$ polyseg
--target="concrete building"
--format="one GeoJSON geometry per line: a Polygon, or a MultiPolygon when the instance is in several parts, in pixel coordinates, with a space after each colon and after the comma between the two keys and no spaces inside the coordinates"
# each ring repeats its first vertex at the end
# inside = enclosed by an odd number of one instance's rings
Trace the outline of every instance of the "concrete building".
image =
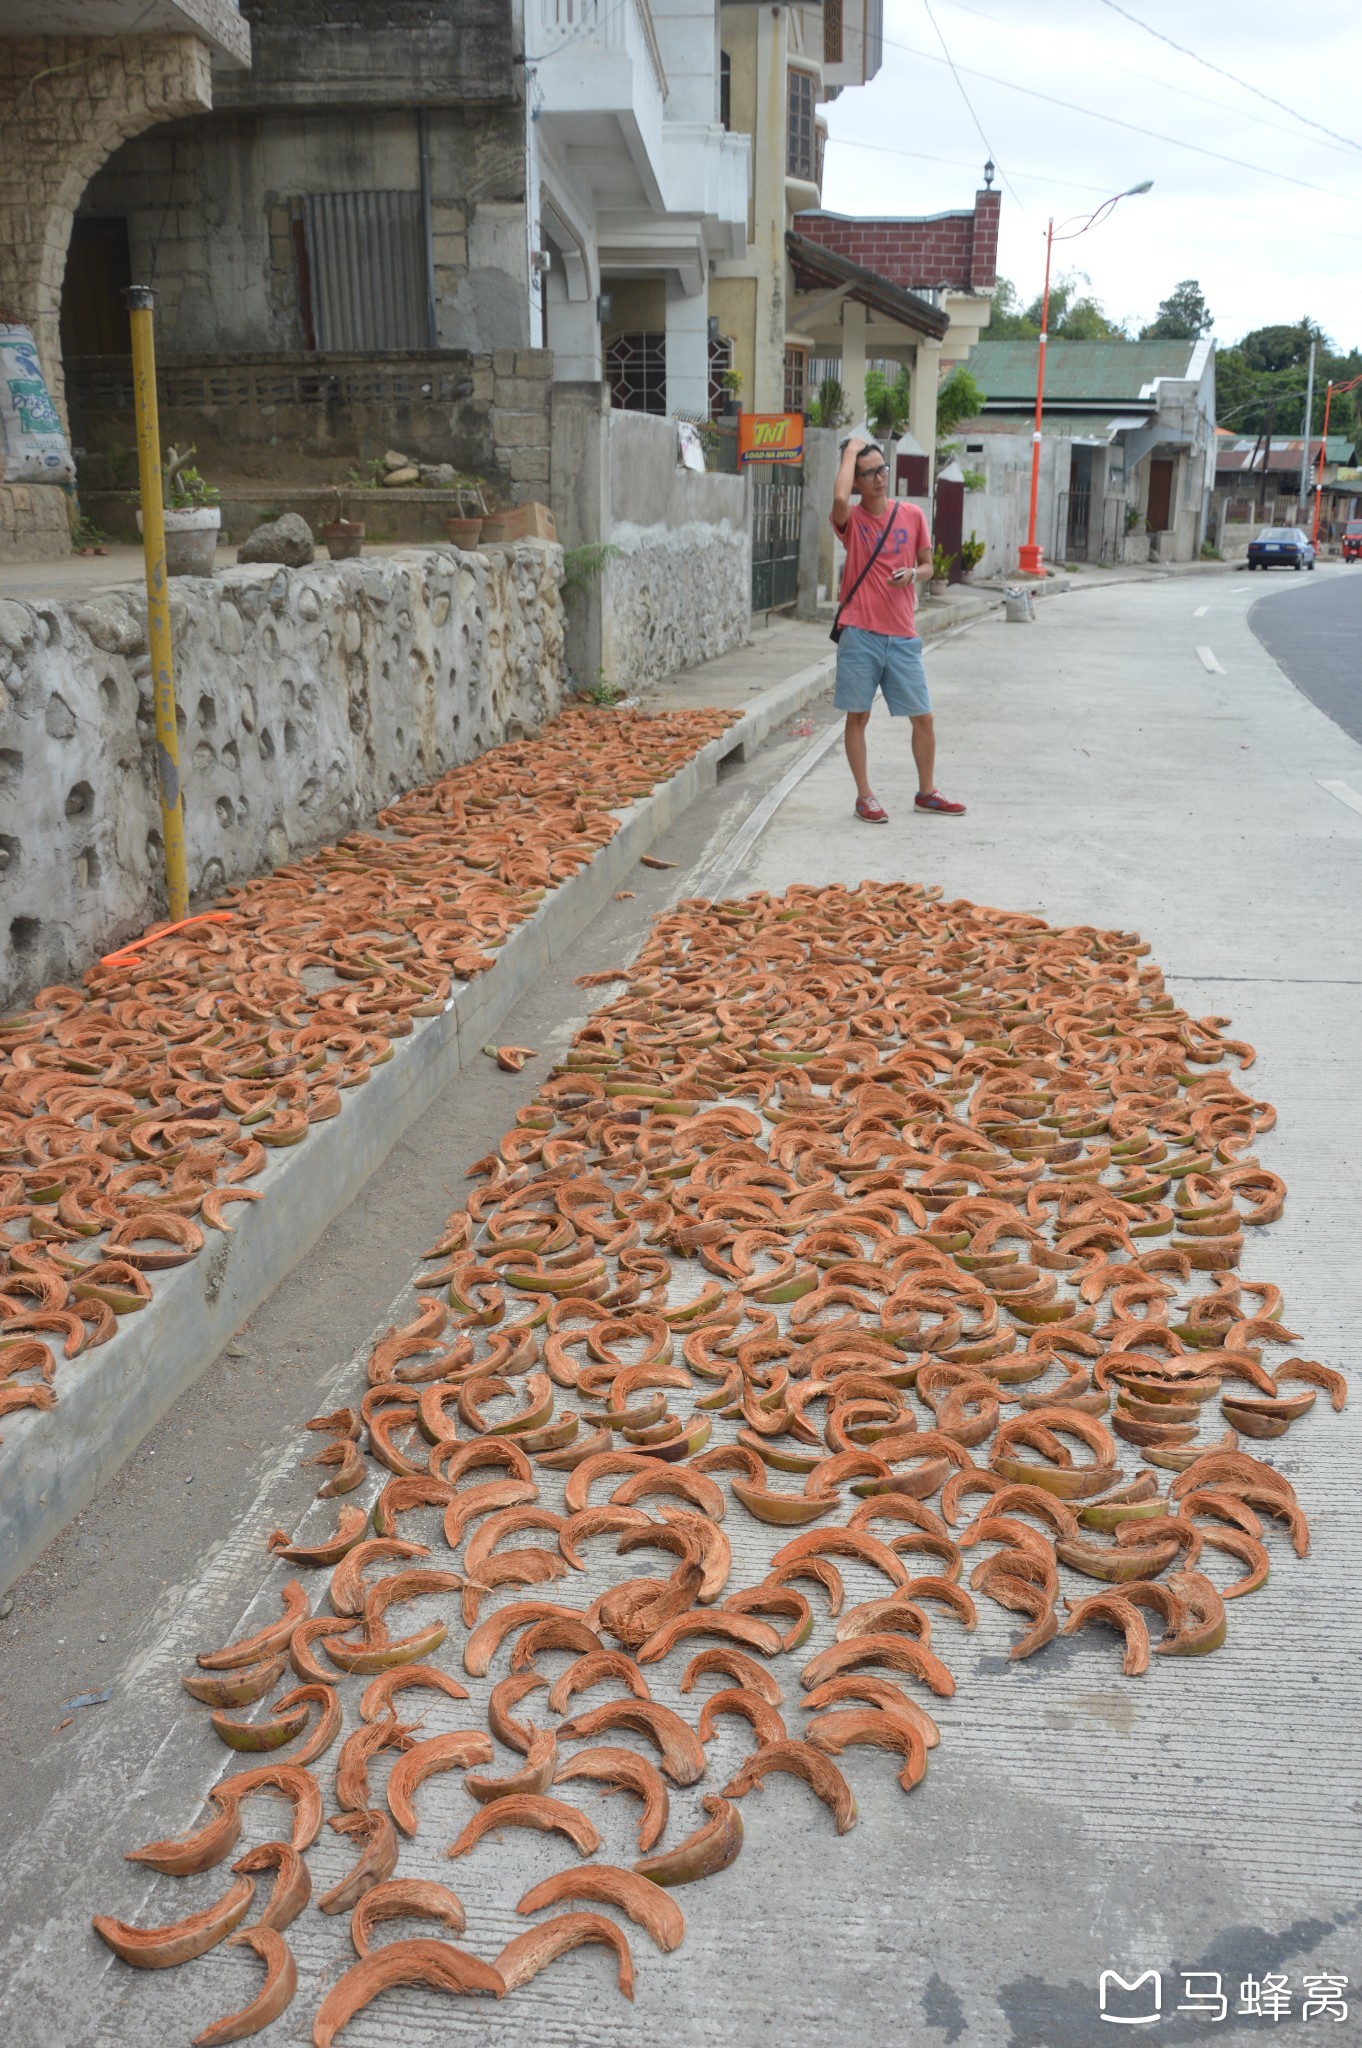
{"type": "MultiPolygon", "coordinates": [[[[1050,489],[1036,528],[1047,559],[1194,560],[1205,538],[1216,463],[1214,347],[1209,337],[1194,341],[1084,342],[1049,340],[1043,421],[1050,489]],[[1068,444],[1049,456],[1050,443],[1068,444]]],[[[960,424],[963,462],[986,475],[989,495],[1027,494],[1038,355],[1036,340],[983,341],[969,354],[968,367],[988,397],[981,416],[960,424]]]]}
{"type": "Polygon", "coordinates": [[[743,406],[757,412],[801,411],[805,403],[811,340],[798,323],[786,238],[800,214],[820,205],[826,122],[818,107],[850,87],[866,84],[879,70],[882,52],[883,0],[825,0],[824,6],[724,4],[720,13],[722,109],[725,126],[752,138],[752,178],[746,250],[718,263],[709,298],[716,319],[715,370],[730,369],[741,377],[743,406]]]}
{"type": "MultiPolygon", "coordinates": [[[[210,107],[215,85],[250,62],[250,31],[233,0],[63,0],[59,9],[35,0],[5,0],[0,16],[0,306],[10,318],[33,329],[46,383],[61,411],[65,396],[58,328],[73,216],[89,181],[120,144],[157,124],[210,107]]],[[[64,554],[69,546],[65,495],[52,487],[0,483],[0,553],[34,560],[64,554]]]]}

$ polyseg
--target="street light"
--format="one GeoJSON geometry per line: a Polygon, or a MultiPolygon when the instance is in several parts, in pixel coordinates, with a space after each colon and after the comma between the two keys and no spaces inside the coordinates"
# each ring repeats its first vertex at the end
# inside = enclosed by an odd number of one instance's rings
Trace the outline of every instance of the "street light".
{"type": "MultiPolygon", "coordinates": [[[[1317,546],[1320,516],[1322,485],[1332,398],[1336,390],[1341,394],[1357,388],[1362,382],[1362,375],[1347,382],[1336,385],[1333,380],[1328,380],[1315,492],[1311,542],[1313,547],[1317,546]]],[[[1309,434],[1309,420],[1306,424],[1307,447],[1309,434]]]]}
{"type": "Polygon", "coordinates": [[[1086,232],[1108,216],[1121,198],[1145,194],[1152,188],[1153,180],[1145,180],[1106,200],[1087,218],[1075,216],[1061,223],[1058,233],[1052,216],[1047,225],[1047,249],[1038,354],[1037,392],[1034,424],[1028,538],[1018,552],[1021,573],[1038,576],[1043,574],[1043,550],[1036,540],[1036,528],[1045,376],[1052,247],[1055,240],[1073,239],[1086,232]]]}

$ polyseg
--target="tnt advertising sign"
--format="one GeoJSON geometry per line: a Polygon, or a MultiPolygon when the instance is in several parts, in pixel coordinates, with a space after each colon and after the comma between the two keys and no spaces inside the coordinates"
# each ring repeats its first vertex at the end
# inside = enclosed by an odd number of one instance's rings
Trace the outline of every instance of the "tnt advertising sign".
{"type": "Polygon", "coordinates": [[[804,420],[800,413],[772,415],[741,413],[738,418],[738,458],[740,466],[758,462],[802,463],[804,450],[804,420]]]}

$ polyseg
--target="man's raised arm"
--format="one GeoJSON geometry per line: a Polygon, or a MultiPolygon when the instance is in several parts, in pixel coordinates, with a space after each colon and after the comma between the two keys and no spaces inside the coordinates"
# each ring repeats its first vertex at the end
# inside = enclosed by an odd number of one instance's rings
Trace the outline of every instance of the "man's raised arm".
{"type": "Polygon", "coordinates": [[[833,506],[833,520],[839,531],[847,525],[851,506],[851,495],[854,483],[856,461],[859,455],[868,444],[854,437],[845,443],[834,485],[833,506]]]}

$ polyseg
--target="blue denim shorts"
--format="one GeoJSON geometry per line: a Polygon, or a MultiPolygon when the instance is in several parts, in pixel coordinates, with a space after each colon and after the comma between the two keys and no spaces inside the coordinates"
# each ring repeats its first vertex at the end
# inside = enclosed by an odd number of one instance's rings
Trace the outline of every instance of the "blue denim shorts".
{"type": "Polygon", "coordinates": [[[878,689],[882,690],[891,716],[915,716],[930,713],[931,704],[921,651],[922,639],[886,635],[855,627],[845,627],[838,643],[834,708],[844,712],[870,712],[878,689]]]}

